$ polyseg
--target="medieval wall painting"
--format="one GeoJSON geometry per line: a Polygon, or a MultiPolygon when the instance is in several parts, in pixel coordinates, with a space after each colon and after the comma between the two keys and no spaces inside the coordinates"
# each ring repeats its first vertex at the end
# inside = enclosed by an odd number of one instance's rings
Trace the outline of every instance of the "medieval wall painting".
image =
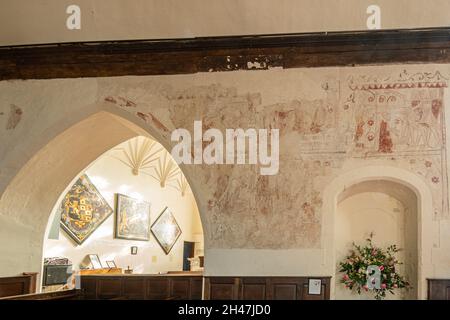
{"type": "Polygon", "coordinates": [[[348,83],[349,89],[353,92],[355,102],[346,104],[352,113],[354,121],[354,140],[352,148],[352,156],[366,159],[371,158],[385,159],[403,168],[408,169],[421,176],[433,192],[434,199],[434,213],[435,217],[448,215],[447,177],[446,154],[444,100],[444,90],[447,86],[447,79],[438,72],[432,73],[419,73],[410,75],[404,70],[397,78],[382,82],[358,82],[351,78],[348,83]]]}
{"type": "MultiPolygon", "coordinates": [[[[224,248],[320,248],[323,194],[325,187],[345,170],[374,164],[393,166],[414,172],[429,186],[433,193],[434,219],[446,218],[448,214],[447,191],[447,168],[445,142],[444,93],[449,78],[430,68],[413,68],[409,71],[397,68],[331,68],[324,72],[326,76],[315,70],[291,72],[288,79],[300,82],[307,81],[308,85],[296,91],[283,92],[282,78],[274,80],[280,91],[275,97],[264,95],[270,88],[266,77],[258,88],[258,77],[250,81],[252,90],[247,92],[244,80],[232,82],[201,84],[185,81],[180,77],[171,82],[160,82],[161,78],[147,78],[128,83],[121,79],[100,81],[99,101],[106,101],[132,113],[157,130],[161,137],[170,139],[170,131],[176,128],[192,129],[194,120],[202,120],[204,129],[215,128],[222,130],[229,128],[278,128],[280,132],[280,171],[275,176],[260,176],[254,165],[205,165],[187,166],[186,170],[198,180],[199,205],[205,210],[206,235],[211,247],[224,248]],[[119,99],[130,103],[118,104],[119,99]]],[[[281,74],[273,74],[274,79],[281,74]]]]}

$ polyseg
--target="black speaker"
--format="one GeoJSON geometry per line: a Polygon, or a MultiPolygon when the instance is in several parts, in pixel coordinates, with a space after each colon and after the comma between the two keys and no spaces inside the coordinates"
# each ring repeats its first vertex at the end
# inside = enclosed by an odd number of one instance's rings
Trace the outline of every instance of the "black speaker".
{"type": "Polygon", "coordinates": [[[66,284],[68,279],[72,274],[72,265],[45,265],[44,268],[43,286],[66,284]]]}

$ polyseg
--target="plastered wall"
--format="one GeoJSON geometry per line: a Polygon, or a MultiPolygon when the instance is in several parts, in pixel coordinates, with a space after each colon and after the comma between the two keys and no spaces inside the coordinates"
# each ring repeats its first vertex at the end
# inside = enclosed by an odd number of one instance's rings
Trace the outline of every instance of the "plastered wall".
{"type": "Polygon", "coordinates": [[[369,16],[366,12],[369,5],[378,5],[381,10],[381,29],[447,26],[450,19],[450,0],[430,0],[426,1],[414,0],[237,0],[190,0],[186,1],[174,0],[134,0],[131,6],[128,0],[52,0],[38,1],[16,0],[0,0],[0,45],[108,40],[172,38],[253,34],[262,34],[367,30],[366,20],[369,16]],[[81,30],[67,30],[66,25],[66,7],[75,4],[81,8],[81,30]]]}
{"type": "MultiPolygon", "coordinates": [[[[418,233],[421,282],[427,277],[450,277],[448,189],[446,104],[450,69],[448,65],[407,65],[347,68],[322,68],[198,74],[193,75],[0,82],[1,101],[0,106],[0,142],[4,151],[0,159],[1,190],[0,217],[6,223],[16,222],[15,238],[30,237],[26,231],[37,227],[29,224],[28,215],[33,214],[41,218],[33,223],[45,225],[50,211],[35,211],[30,204],[48,187],[39,183],[38,177],[49,173],[29,169],[35,175],[33,187],[20,206],[15,199],[20,198],[18,178],[14,178],[32,146],[42,144],[52,138],[52,133],[88,115],[101,110],[120,116],[153,136],[170,149],[170,134],[175,127],[193,130],[193,120],[202,120],[205,128],[280,128],[280,170],[276,176],[261,176],[257,167],[250,165],[208,165],[182,166],[196,198],[205,234],[206,275],[333,275],[335,270],[334,221],[338,194],[346,187],[363,179],[389,178],[407,186],[418,196],[420,221],[418,233]]],[[[5,270],[7,264],[15,264],[15,270],[35,268],[34,260],[24,264],[18,255],[11,254],[0,259],[0,270],[5,270]]],[[[42,245],[36,234],[31,243],[37,256],[42,245]]]]}

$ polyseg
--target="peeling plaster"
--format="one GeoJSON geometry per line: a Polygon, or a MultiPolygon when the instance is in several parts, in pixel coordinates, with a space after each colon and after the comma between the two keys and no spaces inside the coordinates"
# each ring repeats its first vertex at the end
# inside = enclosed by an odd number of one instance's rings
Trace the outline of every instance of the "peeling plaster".
{"type": "Polygon", "coordinates": [[[6,129],[7,130],[15,129],[15,128],[19,123],[21,120],[23,114],[23,110],[15,105],[11,103],[10,108],[9,117],[7,122],[6,129]]]}

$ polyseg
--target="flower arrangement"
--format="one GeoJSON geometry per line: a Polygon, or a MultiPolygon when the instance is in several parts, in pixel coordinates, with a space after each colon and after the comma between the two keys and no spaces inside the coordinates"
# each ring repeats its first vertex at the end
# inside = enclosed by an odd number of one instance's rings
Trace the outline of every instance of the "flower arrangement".
{"type": "Polygon", "coordinates": [[[372,240],[373,234],[366,240],[367,244],[364,246],[359,246],[353,243],[354,248],[346,258],[339,264],[340,270],[344,274],[340,282],[344,284],[349,290],[355,290],[359,295],[363,291],[373,290],[375,299],[380,300],[386,297],[387,292],[394,294],[394,289],[406,288],[410,288],[410,284],[402,276],[397,273],[396,266],[403,264],[397,260],[395,254],[401,250],[395,245],[390,245],[384,250],[373,245],[372,240]],[[367,281],[368,277],[367,273],[367,269],[370,265],[379,267],[381,278],[381,284],[379,288],[369,289],[367,281]]]}

